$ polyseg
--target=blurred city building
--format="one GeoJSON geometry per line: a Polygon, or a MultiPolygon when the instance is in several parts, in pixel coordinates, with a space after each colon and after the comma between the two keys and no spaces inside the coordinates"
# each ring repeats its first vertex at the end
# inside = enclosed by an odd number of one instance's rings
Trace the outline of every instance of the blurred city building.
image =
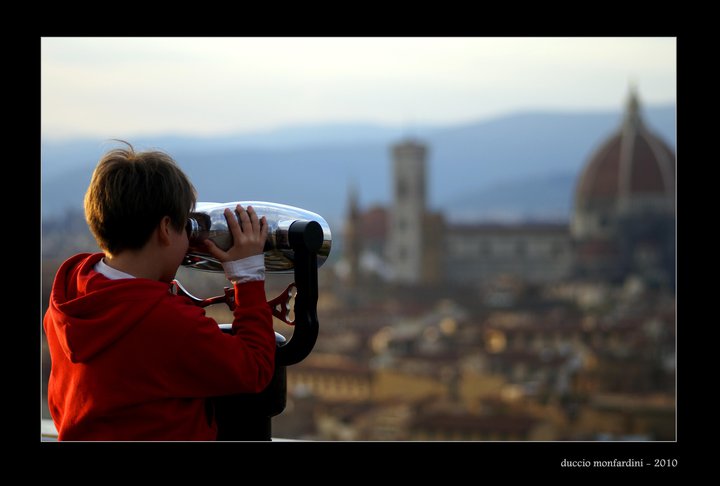
{"type": "MultiPolygon", "coordinates": [[[[293,410],[304,410],[308,425],[301,438],[325,440],[675,440],[675,156],[665,143],[643,124],[637,92],[631,88],[620,127],[591,150],[578,179],[569,223],[546,222],[454,224],[444,214],[429,211],[426,205],[427,165],[432,149],[418,140],[404,140],[390,147],[393,195],[390,207],[375,206],[361,210],[356,187],[349,192],[347,219],[343,231],[343,253],[334,273],[325,276],[323,293],[334,295],[319,308],[323,327],[313,355],[288,370],[288,402],[293,410]]],[[[276,418],[277,434],[292,430],[291,411],[276,418]]]]}

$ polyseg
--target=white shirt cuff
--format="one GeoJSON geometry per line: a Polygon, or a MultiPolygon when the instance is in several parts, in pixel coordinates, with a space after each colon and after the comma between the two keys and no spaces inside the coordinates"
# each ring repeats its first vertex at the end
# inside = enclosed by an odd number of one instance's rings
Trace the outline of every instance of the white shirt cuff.
{"type": "Polygon", "coordinates": [[[226,262],[221,262],[226,276],[233,284],[254,281],[265,281],[265,275],[264,254],[258,254],[238,260],[226,262]]]}

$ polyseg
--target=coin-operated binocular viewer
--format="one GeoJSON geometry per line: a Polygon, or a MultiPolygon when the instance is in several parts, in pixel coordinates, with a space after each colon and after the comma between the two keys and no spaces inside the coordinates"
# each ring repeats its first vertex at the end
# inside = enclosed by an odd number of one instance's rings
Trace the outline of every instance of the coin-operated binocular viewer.
{"type": "MultiPolygon", "coordinates": [[[[329,224],[318,214],[295,207],[274,203],[254,201],[241,201],[228,203],[198,203],[194,212],[190,216],[187,227],[190,245],[182,265],[192,269],[223,273],[223,266],[208,253],[203,241],[210,238],[221,249],[226,250],[232,246],[232,238],[224,213],[225,208],[235,209],[238,204],[253,207],[259,218],[265,216],[268,226],[268,234],[264,249],[265,270],[269,273],[294,273],[294,281],[277,297],[268,302],[274,317],[294,327],[290,340],[276,332],[275,372],[271,382],[262,392],[255,394],[241,394],[214,398],[215,416],[218,427],[218,440],[271,440],[271,418],[284,410],[287,396],[286,367],[302,361],[314,347],[319,329],[316,309],[318,297],[318,269],[328,257],[332,240],[329,224]]],[[[224,287],[224,295],[202,299],[193,296],[175,279],[173,287],[176,294],[188,296],[196,305],[203,307],[224,302],[232,310],[234,306],[234,289],[224,287]]],[[[223,332],[232,333],[232,324],[219,324],[223,332]]]]}

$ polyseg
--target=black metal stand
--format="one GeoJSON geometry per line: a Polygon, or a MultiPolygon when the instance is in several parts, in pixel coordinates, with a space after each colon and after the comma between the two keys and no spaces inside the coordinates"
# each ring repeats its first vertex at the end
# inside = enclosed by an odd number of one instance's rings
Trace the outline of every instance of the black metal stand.
{"type": "Polygon", "coordinates": [[[210,401],[214,407],[214,414],[218,429],[217,441],[271,441],[271,418],[284,410],[286,403],[286,367],[276,364],[274,374],[269,385],[259,394],[241,394],[214,398],[210,401]]]}
{"type": "Polygon", "coordinates": [[[297,292],[294,308],[295,318],[293,336],[286,342],[282,335],[276,333],[276,342],[278,346],[276,351],[274,375],[269,385],[260,394],[243,394],[213,398],[212,402],[218,429],[217,441],[270,441],[272,436],[271,418],[281,413],[285,409],[287,392],[286,367],[301,361],[310,353],[315,344],[319,329],[317,314],[318,286],[317,269],[317,253],[323,242],[323,230],[319,223],[312,221],[296,221],[289,228],[289,243],[294,252],[294,273],[297,292]]]}

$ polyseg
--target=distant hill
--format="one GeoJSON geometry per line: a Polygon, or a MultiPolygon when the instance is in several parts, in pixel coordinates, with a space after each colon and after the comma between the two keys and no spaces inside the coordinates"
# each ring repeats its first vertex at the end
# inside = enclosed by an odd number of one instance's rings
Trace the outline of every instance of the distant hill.
{"type": "MultiPolygon", "coordinates": [[[[577,176],[594,149],[619,126],[622,113],[618,110],[611,112],[554,113],[550,112],[519,113],[473,123],[441,127],[415,127],[409,133],[429,145],[429,203],[433,209],[442,210],[452,219],[484,219],[561,218],[568,213],[577,176]]],[[[348,187],[352,184],[358,189],[361,205],[388,204],[391,199],[391,168],[390,145],[407,136],[408,132],[394,127],[358,123],[289,127],[260,133],[213,137],[185,137],[173,136],[128,140],[139,149],[153,147],[170,152],[194,182],[202,201],[264,200],[294,205],[320,213],[333,225],[341,221],[346,210],[348,187]]],[[[115,144],[96,139],[42,142],[41,205],[43,219],[65,213],[67,207],[79,209],[94,166],[102,153],[115,144]]],[[[646,107],[642,114],[650,128],[675,147],[675,105],[646,107]]]]}

